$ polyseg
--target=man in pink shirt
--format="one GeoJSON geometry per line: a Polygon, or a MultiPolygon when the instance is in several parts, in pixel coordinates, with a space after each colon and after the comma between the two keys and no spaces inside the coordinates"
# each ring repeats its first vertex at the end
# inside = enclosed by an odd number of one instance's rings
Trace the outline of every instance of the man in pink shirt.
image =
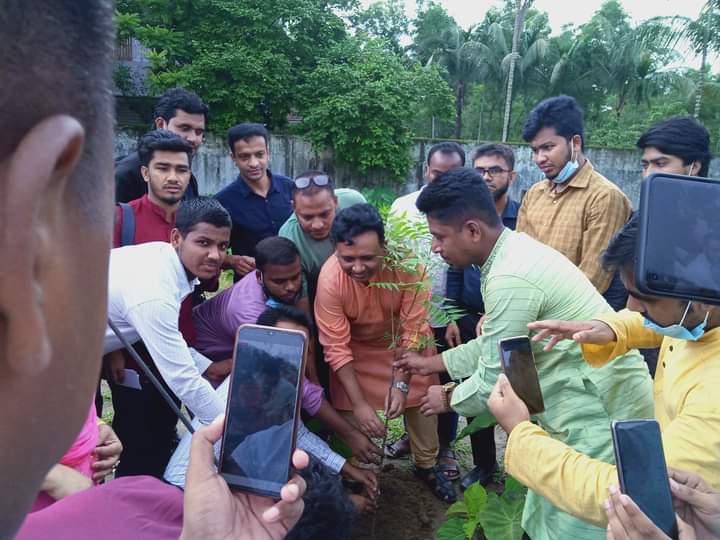
{"type": "MultiPolygon", "coordinates": [[[[371,286],[373,282],[412,283],[422,279],[417,275],[408,275],[384,266],[382,261],[385,241],[382,219],[376,209],[368,204],[355,204],[338,213],[332,226],[331,237],[335,245],[335,256],[327,260],[320,273],[314,308],[319,335],[330,369],[330,391],[332,404],[341,411],[369,437],[383,438],[386,429],[375,411],[383,409],[390,419],[405,414],[415,474],[425,482],[441,500],[452,502],[457,498],[452,484],[436,467],[439,443],[436,417],[426,417],[420,413],[420,401],[431,384],[439,384],[436,376],[414,376],[411,381],[408,375],[401,372],[393,373],[392,365],[395,353],[390,347],[390,336],[393,328],[392,319],[402,328],[399,348],[415,348],[422,337],[432,335],[425,306],[429,296],[429,289],[419,292],[371,286]]],[[[434,346],[421,352],[434,354],[434,346]]]]}

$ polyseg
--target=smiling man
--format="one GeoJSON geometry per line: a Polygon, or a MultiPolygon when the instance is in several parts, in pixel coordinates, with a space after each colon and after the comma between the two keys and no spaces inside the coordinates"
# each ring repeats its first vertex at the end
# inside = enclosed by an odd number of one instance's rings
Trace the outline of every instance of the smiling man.
{"type": "MultiPolygon", "coordinates": [[[[187,201],[179,208],[170,243],[154,242],[114,249],[111,253],[109,275],[108,317],[132,344],[141,339],[148,350],[162,379],[180,400],[204,423],[209,423],[224,410],[224,403],[218,398],[210,383],[201,376],[212,362],[189,347],[181,334],[178,323],[181,303],[193,290],[199,279],[212,279],[217,275],[229,243],[231,224],[229,215],[215,199],[201,197],[187,201]]],[[[105,335],[104,353],[120,350],[123,345],[108,326],[105,335]]]]}
{"type": "Polygon", "coordinates": [[[292,213],[292,195],[293,183],[288,177],[272,173],[269,168],[269,135],[265,127],[259,124],[244,123],[232,127],[228,132],[228,144],[231,157],[239,172],[237,179],[221,190],[216,197],[228,211],[233,222],[231,241],[232,254],[226,258],[226,268],[234,269],[236,281],[248,273],[255,269],[254,251],[257,243],[267,237],[277,235],[280,228],[292,213]]]}
{"type": "Polygon", "coordinates": [[[584,154],[584,137],[583,112],[574,98],[567,96],[555,96],[540,102],[530,113],[523,129],[523,139],[530,144],[534,161],[546,177],[529,189],[523,200],[518,216],[517,229],[552,247],[570,259],[586,276],[615,309],[622,309],[627,296],[616,274],[604,270],[600,263],[600,255],[614,235],[629,219],[632,209],[630,201],[618,187],[596,171],[584,154]]]}

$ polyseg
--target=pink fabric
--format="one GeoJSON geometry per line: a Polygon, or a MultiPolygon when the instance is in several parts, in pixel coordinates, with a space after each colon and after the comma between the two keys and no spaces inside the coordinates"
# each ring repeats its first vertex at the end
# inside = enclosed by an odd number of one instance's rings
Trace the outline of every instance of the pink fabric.
{"type": "MultiPolygon", "coordinates": [[[[94,400],[91,404],[88,414],[79,434],[70,448],[61,459],[59,463],[72,468],[90,478],[92,477],[92,465],[94,461],[94,450],[98,443],[98,432],[96,410],[94,400]]],[[[41,491],[36,499],[30,511],[35,512],[52,504],[56,501],[46,493],[41,491]]]]}
{"type": "Polygon", "coordinates": [[[45,509],[27,516],[15,540],[147,540],[177,540],[182,529],[183,495],[179,489],[147,476],[133,476],[120,478],[65,498],[45,509]]]}
{"type": "Polygon", "coordinates": [[[303,385],[302,408],[311,416],[315,416],[317,413],[321,405],[324,393],[323,388],[304,377],[303,385]]]}

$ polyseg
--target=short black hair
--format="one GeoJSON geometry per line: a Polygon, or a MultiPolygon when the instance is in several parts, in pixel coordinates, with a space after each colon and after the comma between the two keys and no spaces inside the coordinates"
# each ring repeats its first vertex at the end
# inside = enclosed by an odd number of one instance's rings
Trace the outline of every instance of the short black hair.
{"type": "Polygon", "coordinates": [[[303,515],[294,527],[287,532],[286,540],[315,540],[319,538],[326,540],[343,540],[350,538],[354,514],[354,508],[343,487],[340,477],[332,472],[315,458],[311,456],[309,466],[298,472],[306,481],[307,489],[303,497],[304,505],[303,515]]]}
{"type": "Polygon", "coordinates": [[[247,140],[253,137],[262,137],[267,145],[269,141],[269,134],[266,128],[262,124],[252,123],[241,123],[229,128],[227,137],[229,148],[232,154],[234,151],[234,144],[239,140],[247,140]]]}
{"type": "Polygon", "coordinates": [[[547,127],[554,128],[557,134],[569,140],[575,135],[580,135],[584,149],[584,132],[583,111],[575,98],[565,95],[561,95],[548,98],[542,101],[533,108],[529,114],[523,127],[522,136],[526,142],[530,142],[540,130],[547,127]]]}
{"type": "Polygon", "coordinates": [[[460,226],[468,219],[476,218],[493,227],[500,227],[502,223],[495,207],[494,200],[486,183],[481,175],[473,169],[459,168],[454,168],[437,176],[435,180],[422,190],[416,202],[417,208],[425,214],[444,223],[453,223],[460,226]]]}
{"type": "Polygon", "coordinates": [[[608,246],[601,256],[601,262],[604,269],[609,272],[613,272],[620,269],[633,271],[636,260],[636,248],[638,240],[639,230],[639,221],[638,214],[636,211],[628,221],[609,242],[608,246]]]}
{"type": "Polygon", "coordinates": [[[193,92],[179,87],[175,87],[165,91],[159,99],[154,110],[154,118],[162,118],[167,122],[177,115],[177,111],[180,110],[190,114],[202,114],[207,125],[209,111],[209,107],[193,92]]]}
{"type": "Polygon", "coordinates": [[[99,174],[105,180],[106,165],[112,162],[112,134],[113,117],[111,68],[114,37],[112,2],[102,0],[76,0],[72,1],[42,0],[4,0],[0,7],[0,35],[4,44],[0,47],[0,123],[3,127],[3,134],[0,138],[0,161],[13,152],[21,139],[35,126],[45,119],[61,114],[72,116],[83,126],[85,138],[81,157],[70,179],[69,188],[84,218],[94,223],[105,219],[106,208],[101,202],[104,191],[112,189],[110,182],[98,182],[99,174]]]}
{"type": "Polygon", "coordinates": [[[308,329],[310,335],[313,335],[314,326],[311,318],[303,311],[295,306],[283,305],[279,305],[274,307],[266,309],[257,319],[256,324],[271,327],[276,327],[278,323],[283,320],[289,321],[308,329]]]}
{"type": "Polygon", "coordinates": [[[277,265],[289,265],[296,261],[300,256],[299,250],[293,242],[286,238],[278,236],[272,236],[261,240],[255,247],[255,260],[256,266],[261,272],[268,264],[277,265]]]}
{"type": "Polygon", "coordinates": [[[707,177],[710,163],[712,156],[710,149],[710,137],[707,129],[697,120],[689,116],[677,116],[656,123],[641,135],[636,144],[639,149],[643,150],[648,147],[654,147],[663,153],[681,158],[686,167],[696,160],[702,165],[696,176],[707,177]]]}
{"type": "Polygon", "coordinates": [[[141,165],[148,167],[153,157],[155,151],[166,151],[184,153],[188,156],[188,166],[192,161],[193,149],[189,142],[173,132],[163,129],[156,129],[145,134],[140,138],[138,146],[138,153],[141,165]]]}
{"type": "Polygon", "coordinates": [[[510,170],[514,170],[515,160],[514,151],[508,144],[488,143],[480,146],[475,150],[473,157],[473,163],[481,157],[488,156],[496,156],[504,159],[510,170]]]}
{"type": "Polygon", "coordinates": [[[439,151],[441,154],[450,155],[456,153],[461,157],[461,166],[465,166],[466,156],[465,152],[462,146],[455,142],[441,142],[432,146],[429,151],[427,157],[427,164],[429,167],[432,156],[439,151]]]}
{"type": "Polygon", "coordinates": [[[196,198],[187,200],[182,202],[176,213],[175,228],[177,228],[183,237],[193,230],[200,223],[207,223],[219,228],[231,228],[232,222],[229,213],[215,198],[202,196],[196,198]]]}
{"type": "Polygon", "coordinates": [[[352,245],[354,238],[366,232],[372,231],[376,233],[381,244],[385,244],[385,235],[383,221],[377,209],[369,203],[359,203],[344,209],[337,213],[331,229],[331,239],[334,244],[341,243],[352,245]]]}
{"type": "Polygon", "coordinates": [[[295,179],[306,177],[314,178],[315,176],[328,176],[328,183],[323,186],[319,186],[312,182],[310,182],[308,186],[304,188],[298,188],[293,184],[293,198],[298,194],[306,196],[311,196],[321,191],[325,190],[330,192],[334,197],[334,182],[332,178],[328,173],[316,170],[308,170],[296,176],[295,179]]]}

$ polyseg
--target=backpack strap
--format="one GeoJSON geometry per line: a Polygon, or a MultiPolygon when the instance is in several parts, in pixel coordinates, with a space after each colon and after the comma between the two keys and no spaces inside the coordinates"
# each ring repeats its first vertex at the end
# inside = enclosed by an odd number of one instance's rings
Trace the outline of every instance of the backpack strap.
{"type": "Polygon", "coordinates": [[[131,245],[134,245],[135,241],[135,217],[133,208],[129,204],[120,202],[116,204],[120,207],[121,213],[121,222],[120,247],[131,245]]]}

